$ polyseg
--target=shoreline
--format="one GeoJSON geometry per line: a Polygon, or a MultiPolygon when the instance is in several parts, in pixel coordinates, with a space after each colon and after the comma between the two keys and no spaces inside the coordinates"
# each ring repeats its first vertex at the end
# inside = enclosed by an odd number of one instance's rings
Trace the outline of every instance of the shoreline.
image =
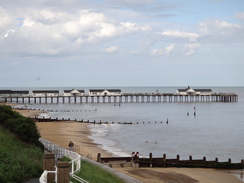
{"type": "MultiPolygon", "coordinates": [[[[114,168],[114,169],[141,181],[147,183],[155,183],[162,182],[167,183],[171,181],[183,183],[193,183],[197,182],[202,183],[208,182],[209,183],[242,183],[243,170],[225,170],[189,168],[138,168],[136,169],[128,167],[122,168],[114,168]]],[[[112,153],[106,151],[100,148],[98,144],[94,143],[89,137],[91,133],[87,123],[80,123],[73,121],[67,121],[65,122],[36,122],[37,127],[40,133],[41,137],[65,148],[68,148],[69,141],[73,141],[74,144],[80,146],[80,154],[83,156],[88,157],[96,161],[97,155],[100,152],[102,157],[111,157],[112,153]]],[[[39,111],[26,110],[21,110],[13,109],[26,117],[35,116],[44,112],[39,111]]]]}
{"type": "Polygon", "coordinates": [[[89,137],[91,134],[87,125],[88,124],[71,121],[64,121],[62,122],[36,122],[37,127],[40,133],[42,138],[43,138],[67,149],[70,141],[74,143],[75,147],[79,153],[83,156],[91,158],[91,159],[96,161],[97,159],[97,154],[100,153],[104,156],[111,157],[112,153],[109,152],[104,150],[99,147],[99,144],[94,143],[89,137]]]}
{"type": "MultiPolygon", "coordinates": [[[[88,137],[91,136],[91,132],[88,126],[89,125],[85,123],[81,123],[74,121],[54,121],[52,122],[36,122],[36,125],[41,137],[51,142],[67,149],[69,148],[68,145],[70,141],[72,141],[77,149],[82,156],[88,157],[96,161],[97,159],[97,154],[100,153],[105,157],[109,157],[114,156],[109,152],[99,147],[100,144],[98,144],[94,143],[92,139],[88,137]]],[[[39,115],[43,113],[44,112],[32,110],[25,110],[13,109],[13,110],[18,112],[22,115],[26,117],[34,117],[39,115]]]]}

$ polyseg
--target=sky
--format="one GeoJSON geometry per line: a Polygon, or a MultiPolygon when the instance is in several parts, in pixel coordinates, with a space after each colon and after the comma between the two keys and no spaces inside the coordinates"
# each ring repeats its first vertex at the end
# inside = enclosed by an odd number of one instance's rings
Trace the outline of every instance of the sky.
{"type": "Polygon", "coordinates": [[[0,0],[0,87],[50,87],[93,86],[97,87],[112,86],[237,86],[244,86],[244,0],[238,0],[112,0],[37,0],[33,1],[21,0],[0,0]]]}

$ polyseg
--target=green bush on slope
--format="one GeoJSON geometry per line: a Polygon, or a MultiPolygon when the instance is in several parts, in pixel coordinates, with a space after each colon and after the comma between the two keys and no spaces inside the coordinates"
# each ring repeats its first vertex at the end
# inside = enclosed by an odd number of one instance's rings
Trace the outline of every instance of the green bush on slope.
{"type": "Polygon", "coordinates": [[[22,140],[26,142],[34,144],[40,146],[42,146],[38,139],[40,136],[37,129],[36,125],[31,118],[27,118],[12,110],[13,109],[9,106],[4,105],[0,105],[0,125],[1,125],[6,129],[13,133],[17,136],[22,140]]]}
{"type": "Polygon", "coordinates": [[[12,111],[11,107],[7,106],[0,106],[0,182],[15,183],[20,183],[27,179],[40,176],[42,172],[42,159],[43,155],[42,146],[40,142],[38,141],[39,135],[34,122],[30,119],[22,116],[19,113],[12,111]]]}

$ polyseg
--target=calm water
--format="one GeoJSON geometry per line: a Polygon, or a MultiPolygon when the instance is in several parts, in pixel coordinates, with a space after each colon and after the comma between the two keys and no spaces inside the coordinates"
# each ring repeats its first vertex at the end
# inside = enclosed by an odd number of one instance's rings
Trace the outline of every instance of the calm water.
{"type": "MultiPolygon", "coordinates": [[[[117,156],[129,155],[133,152],[140,152],[140,156],[148,156],[151,151],[155,157],[161,156],[165,153],[170,157],[174,158],[178,153],[183,160],[191,155],[195,158],[201,158],[204,156],[209,160],[214,159],[218,157],[220,161],[227,161],[229,157],[234,162],[240,162],[244,157],[244,148],[243,144],[244,140],[244,87],[200,87],[203,88],[210,88],[215,92],[233,92],[239,94],[239,101],[236,103],[123,103],[120,105],[111,103],[65,104],[34,104],[27,106],[32,108],[60,110],[71,110],[71,112],[50,112],[46,115],[53,117],[90,120],[114,122],[136,122],[132,125],[107,124],[99,125],[89,124],[92,133],[91,138],[103,148],[111,152],[117,156]],[[193,116],[194,106],[196,109],[196,117],[193,116]],[[186,116],[187,112],[189,112],[190,116],[186,116]],[[169,123],[166,123],[167,118],[169,123]]],[[[121,89],[123,93],[130,92],[148,92],[155,93],[157,89],[159,92],[171,92],[175,93],[178,87],[132,87],[128,88],[122,87],[115,87],[121,89]]],[[[74,87],[77,89],[85,89],[87,93],[89,88],[74,87]]],[[[73,89],[71,88],[61,88],[64,89],[73,89]]]]}

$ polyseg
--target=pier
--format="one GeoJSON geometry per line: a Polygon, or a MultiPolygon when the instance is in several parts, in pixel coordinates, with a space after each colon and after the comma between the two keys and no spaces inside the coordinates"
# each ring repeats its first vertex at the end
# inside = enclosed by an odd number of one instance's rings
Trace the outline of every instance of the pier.
{"type": "Polygon", "coordinates": [[[79,96],[51,96],[47,95],[43,96],[30,96],[32,95],[24,96],[1,96],[0,101],[10,103],[30,104],[45,103],[45,104],[49,103],[53,104],[54,103],[58,104],[59,103],[144,103],[167,102],[173,102],[177,103],[186,102],[238,102],[238,95],[234,93],[213,93],[210,95],[186,95],[170,93],[155,93],[157,94],[151,93],[152,94],[146,93],[126,93],[121,95],[101,96],[91,96],[87,95],[79,96]]]}

